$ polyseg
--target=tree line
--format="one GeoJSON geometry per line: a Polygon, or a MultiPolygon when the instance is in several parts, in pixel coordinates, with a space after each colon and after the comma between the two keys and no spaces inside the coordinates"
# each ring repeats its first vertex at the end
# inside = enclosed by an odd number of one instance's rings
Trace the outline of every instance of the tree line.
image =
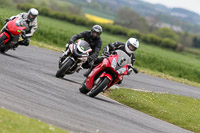
{"type": "MultiPolygon", "coordinates": [[[[179,50],[179,51],[183,50],[184,46],[190,46],[194,47],[199,48],[200,41],[199,37],[196,36],[188,33],[182,32],[176,32],[167,27],[161,28],[157,28],[149,26],[144,18],[139,16],[138,14],[129,8],[125,7],[121,7],[116,13],[116,18],[115,23],[116,24],[112,25],[101,24],[104,30],[112,34],[120,35],[128,37],[135,37],[139,39],[139,40],[151,45],[154,45],[175,50],[179,50]]],[[[32,7],[37,7],[40,12],[41,15],[47,16],[58,19],[67,21],[78,25],[82,25],[90,27],[96,23],[85,19],[81,10],[81,5],[75,5],[77,6],[76,10],[74,6],[74,5],[65,2],[54,0],[44,0],[40,1],[34,0],[10,0],[4,1],[0,0],[3,3],[9,4],[13,2],[10,1],[12,1],[16,3],[20,3],[17,7],[22,10],[27,10],[32,7]],[[61,8],[62,6],[66,8],[61,8]],[[28,1],[29,3],[26,2],[28,1]]]]}

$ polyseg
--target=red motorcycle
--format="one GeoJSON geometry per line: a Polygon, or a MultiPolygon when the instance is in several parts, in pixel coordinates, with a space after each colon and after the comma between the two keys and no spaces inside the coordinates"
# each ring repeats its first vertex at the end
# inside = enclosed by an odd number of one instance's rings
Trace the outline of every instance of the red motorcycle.
{"type": "Polygon", "coordinates": [[[81,88],[79,88],[79,91],[82,93],[86,94],[89,92],[89,94],[88,94],[90,97],[94,97],[100,93],[101,92],[103,92],[115,84],[119,82],[123,79],[123,76],[129,74],[129,69],[132,68],[132,70],[136,73],[138,73],[138,70],[131,65],[131,59],[124,51],[120,50],[116,50],[116,51],[111,54],[112,55],[107,55],[102,61],[101,63],[94,68],[83,83],[81,88]]]}
{"type": "Polygon", "coordinates": [[[5,29],[1,34],[0,32],[0,52],[4,53],[8,51],[9,49],[14,48],[14,47],[18,42],[20,35],[25,32],[26,27],[22,27],[17,24],[19,23],[16,23],[17,19],[16,17],[15,19],[11,20],[7,23],[7,25],[5,29]]]}

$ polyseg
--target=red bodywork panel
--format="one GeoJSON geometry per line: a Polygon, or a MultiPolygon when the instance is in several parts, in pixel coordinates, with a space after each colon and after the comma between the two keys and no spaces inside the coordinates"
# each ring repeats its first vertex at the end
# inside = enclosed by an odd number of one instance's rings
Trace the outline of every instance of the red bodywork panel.
{"type": "Polygon", "coordinates": [[[15,18],[15,19],[8,22],[7,27],[8,31],[13,35],[19,35],[23,32],[21,31],[26,29],[26,27],[20,27],[16,25],[17,18],[15,18]]]}

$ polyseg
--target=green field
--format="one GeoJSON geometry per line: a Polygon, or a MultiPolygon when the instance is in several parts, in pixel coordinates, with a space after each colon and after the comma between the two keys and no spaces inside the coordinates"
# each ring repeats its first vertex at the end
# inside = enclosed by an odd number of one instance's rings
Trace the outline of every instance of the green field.
{"type": "Polygon", "coordinates": [[[157,93],[151,92],[137,91],[129,89],[122,88],[120,89],[116,89],[112,90],[108,93],[107,93],[109,97],[115,100],[132,108],[136,109],[152,116],[163,120],[169,122],[178,126],[197,133],[200,133],[200,122],[199,124],[200,116],[200,100],[183,96],[174,95],[165,93],[157,93]]]}
{"type": "Polygon", "coordinates": [[[6,110],[2,108],[0,108],[0,133],[69,133],[69,132],[60,128],[58,128],[49,124],[47,124],[39,120],[37,120],[23,116],[19,114],[6,110]]]}
{"type": "MultiPolygon", "coordinates": [[[[135,65],[140,68],[142,69],[146,69],[157,72],[161,72],[175,77],[181,78],[200,83],[200,62],[198,57],[193,54],[178,53],[176,52],[150,45],[145,44],[141,42],[140,43],[140,47],[136,52],[136,61],[135,65]]],[[[71,36],[77,33],[81,32],[85,30],[90,30],[90,28],[82,26],[78,26],[71,23],[66,22],[49,18],[47,17],[39,16],[38,19],[39,27],[36,33],[32,39],[43,43],[62,48],[64,48],[65,44],[67,43],[71,36]]],[[[125,42],[127,38],[123,36],[118,36],[109,34],[105,32],[102,35],[103,45],[105,46],[109,43],[117,41],[120,41],[125,42]]],[[[5,18],[14,14],[16,14],[21,11],[4,9],[0,9],[0,12],[6,12],[6,14],[1,14],[1,18],[5,18]]],[[[1,22],[2,24],[2,19],[1,22]]]]}

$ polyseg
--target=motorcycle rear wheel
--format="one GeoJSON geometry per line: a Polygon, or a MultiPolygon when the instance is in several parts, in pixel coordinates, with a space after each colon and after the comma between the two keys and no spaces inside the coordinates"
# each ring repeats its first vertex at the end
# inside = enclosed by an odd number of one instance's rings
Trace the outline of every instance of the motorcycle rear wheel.
{"type": "Polygon", "coordinates": [[[98,83],[97,86],[96,86],[93,88],[92,89],[89,93],[88,95],[91,97],[95,97],[97,95],[101,92],[102,92],[104,88],[105,88],[109,85],[110,81],[107,77],[102,78],[98,83]]]}
{"type": "Polygon", "coordinates": [[[70,68],[73,63],[73,62],[69,57],[68,59],[61,67],[57,72],[56,75],[56,77],[60,78],[64,77],[66,71],[70,68]]]}

